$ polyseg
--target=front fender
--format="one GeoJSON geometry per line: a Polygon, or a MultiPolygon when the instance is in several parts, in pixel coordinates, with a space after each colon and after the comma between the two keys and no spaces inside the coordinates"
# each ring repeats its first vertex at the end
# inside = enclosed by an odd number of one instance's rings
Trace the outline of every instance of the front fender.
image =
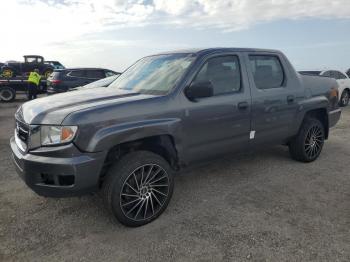
{"type": "Polygon", "coordinates": [[[171,135],[174,139],[175,145],[178,152],[182,150],[180,137],[179,133],[181,132],[180,125],[180,119],[176,118],[170,118],[168,119],[164,119],[146,120],[122,124],[118,124],[106,127],[99,130],[93,135],[88,144],[86,151],[91,152],[103,151],[108,150],[114,146],[119,144],[136,140],[148,137],[162,135],[171,135]]]}

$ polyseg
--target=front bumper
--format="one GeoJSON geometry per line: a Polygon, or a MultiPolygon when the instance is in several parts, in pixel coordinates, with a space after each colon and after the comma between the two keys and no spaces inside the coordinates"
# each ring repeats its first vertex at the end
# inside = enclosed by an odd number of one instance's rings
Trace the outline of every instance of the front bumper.
{"type": "Polygon", "coordinates": [[[31,189],[41,196],[54,197],[63,197],[83,195],[98,190],[100,174],[104,163],[106,152],[92,153],[82,153],[72,144],[56,147],[51,147],[41,148],[24,154],[18,147],[13,136],[10,140],[13,161],[15,165],[16,170],[19,175],[31,189]]]}
{"type": "Polygon", "coordinates": [[[340,118],[341,114],[341,110],[339,107],[338,109],[331,111],[329,111],[328,115],[329,127],[332,127],[336,125],[340,118]]]}

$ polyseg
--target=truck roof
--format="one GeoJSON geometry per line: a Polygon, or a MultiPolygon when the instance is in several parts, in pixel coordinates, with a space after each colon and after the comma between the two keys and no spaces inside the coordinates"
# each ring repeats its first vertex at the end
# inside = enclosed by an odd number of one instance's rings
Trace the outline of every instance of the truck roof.
{"type": "Polygon", "coordinates": [[[227,51],[236,52],[265,52],[282,53],[278,50],[270,49],[249,48],[232,48],[222,47],[218,47],[216,48],[201,48],[185,49],[158,53],[158,54],[155,55],[167,54],[184,53],[200,55],[204,55],[217,52],[223,52],[227,51]]]}

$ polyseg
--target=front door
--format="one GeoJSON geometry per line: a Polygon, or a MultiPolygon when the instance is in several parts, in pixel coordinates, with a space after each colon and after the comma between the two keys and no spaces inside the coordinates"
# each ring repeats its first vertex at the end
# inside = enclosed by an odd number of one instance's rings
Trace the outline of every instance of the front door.
{"type": "Polygon", "coordinates": [[[185,98],[184,134],[187,159],[191,162],[217,156],[221,154],[238,150],[248,147],[250,127],[250,109],[251,101],[247,77],[244,70],[241,70],[240,57],[238,54],[221,55],[211,56],[204,60],[198,72],[192,81],[192,83],[206,82],[210,81],[213,87],[214,93],[212,97],[197,99],[197,101],[191,101],[185,98]]]}

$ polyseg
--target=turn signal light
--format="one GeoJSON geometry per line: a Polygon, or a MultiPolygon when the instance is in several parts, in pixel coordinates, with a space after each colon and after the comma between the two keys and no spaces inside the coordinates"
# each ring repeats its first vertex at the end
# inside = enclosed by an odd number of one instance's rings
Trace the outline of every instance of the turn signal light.
{"type": "Polygon", "coordinates": [[[75,134],[75,130],[74,130],[70,127],[62,127],[61,132],[61,141],[68,141],[72,139],[75,134]]]}

